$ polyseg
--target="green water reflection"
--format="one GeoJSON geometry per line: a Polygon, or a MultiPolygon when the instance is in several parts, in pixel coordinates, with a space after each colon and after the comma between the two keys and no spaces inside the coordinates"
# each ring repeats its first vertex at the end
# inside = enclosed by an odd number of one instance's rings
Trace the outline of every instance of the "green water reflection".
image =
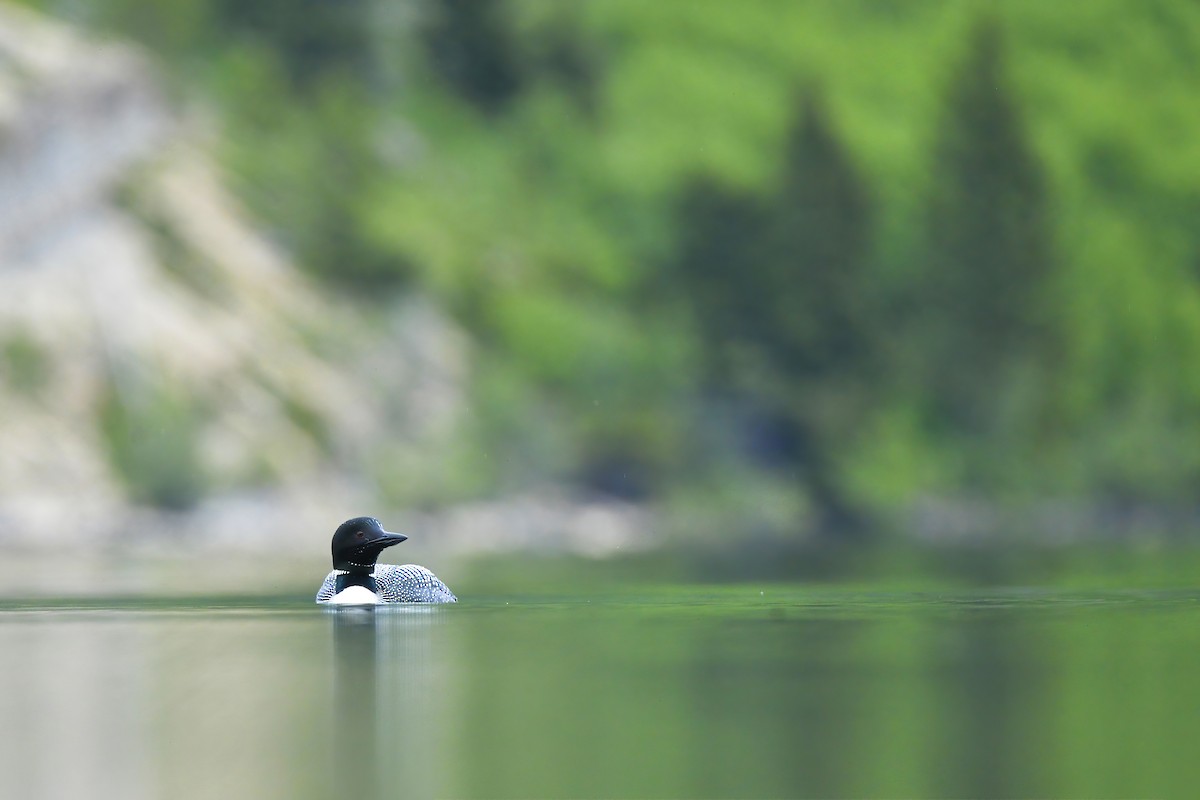
{"type": "Polygon", "coordinates": [[[0,604],[0,797],[411,797],[1188,796],[1200,780],[1194,744],[1200,737],[1200,591],[973,590],[887,593],[772,584],[713,587],[642,586],[635,591],[540,597],[471,598],[454,607],[332,613],[295,600],[0,604]]]}

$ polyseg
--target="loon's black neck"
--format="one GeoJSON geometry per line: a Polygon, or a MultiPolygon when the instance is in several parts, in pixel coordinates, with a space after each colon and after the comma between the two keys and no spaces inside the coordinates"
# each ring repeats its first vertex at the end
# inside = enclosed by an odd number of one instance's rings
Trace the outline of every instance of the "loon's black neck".
{"type": "Polygon", "coordinates": [[[335,589],[335,594],[339,593],[350,586],[361,586],[376,594],[380,593],[379,587],[373,575],[369,572],[363,572],[356,571],[352,572],[342,572],[337,575],[335,589]]]}

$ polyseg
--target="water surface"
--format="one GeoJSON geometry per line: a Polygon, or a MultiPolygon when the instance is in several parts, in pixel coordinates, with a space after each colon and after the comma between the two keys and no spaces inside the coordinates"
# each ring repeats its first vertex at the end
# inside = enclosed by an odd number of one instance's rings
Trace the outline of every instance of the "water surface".
{"type": "Polygon", "coordinates": [[[308,597],[0,602],[0,797],[412,797],[1185,797],[1200,783],[1200,591],[995,588],[946,591],[873,591],[770,583],[711,586],[645,584],[554,595],[468,597],[459,605],[336,612],[315,607],[308,597]]]}

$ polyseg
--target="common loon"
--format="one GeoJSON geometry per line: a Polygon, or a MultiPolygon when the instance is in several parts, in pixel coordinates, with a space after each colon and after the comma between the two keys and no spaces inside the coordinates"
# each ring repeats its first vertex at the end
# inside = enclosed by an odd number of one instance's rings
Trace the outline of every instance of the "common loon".
{"type": "Polygon", "coordinates": [[[333,570],[326,577],[316,596],[316,602],[344,605],[363,605],[397,603],[450,603],[458,600],[447,586],[425,567],[410,564],[400,566],[389,564],[377,565],[376,560],[383,549],[404,542],[408,536],[386,531],[377,519],[370,517],[358,517],[342,523],[335,532],[332,541],[333,570]]]}

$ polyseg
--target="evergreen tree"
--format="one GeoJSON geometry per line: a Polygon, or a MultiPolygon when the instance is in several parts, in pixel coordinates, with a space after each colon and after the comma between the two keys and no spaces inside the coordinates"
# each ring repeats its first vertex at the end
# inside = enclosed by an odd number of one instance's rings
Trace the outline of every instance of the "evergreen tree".
{"type": "Polygon", "coordinates": [[[677,256],[682,280],[715,363],[710,372],[743,393],[781,445],[772,449],[787,453],[815,504],[823,532],[841,534],[861,531],[860,515],[846,495],[831,453],[846,441],[863,409],[864,381],[869,380],[871,356],[869,289],[865,272],[870,249],[870,201],[865,187],[833,129],[817,91],[801,94],[797,121],[788,136],[781,183],[765,202],[733,193],[705,180],[693,183],[680,207],[683,235],[677,256]]]}
{"type": "Polygon", "coordinates": [[[769,329],[762,338],[782,372],[802,381],[841,377],[859,370],[868,349],[868,316],[865,307],[869,293],[864,273],[870,240],[870,204],[865,186],[832,128],[825,105],[814,88],[800,96],[800,115],[788,139],[782,184],[773,200],[761,264],[764,282],[762,299],[766,304],[769,329]]]}
{"type": "Polygon", "coordinates": [[[921,301],[929,384],[940,419],[954,431],[975,435],[986,434],[995,426],[998,400],[1014,366],[1046,342],[1040,306],[1053,264],[1047,194],[1043,172],[1023,129],[1020,115],[1005,74],[1001,32],[996,22],[987,20],[975,29],[966,63],[956,72],[947,96],[946,118],[938,134],[932,170],[933,183],[928,204],[928,269],[921,301]]]}
{"type": "Polygon", "coordinates": [[[780,381],[780,419],[795,450],[797,466],[817,510],[822,532],[844,536],[863,533],[862,514],[847,497],[832,453],[847,443],[864,411],[872,358],[870,283],[866,274],[870,252],[871,210],[869,193],[833,127],[820,94],[812,87],[800,96],[800,115],[788,138],[783,180],[774,199],[761,254],[764,283],[760,292],[764,313],[758,318],[768,325],[761,338],[780,381]]]}
{"type": "Polygon", "coordinates": [[[685,186],[676,213],[680,239],[674,259],[675,267],[669,278],[670,288],[680,287],[692,310],[708,356],[709,378],[718,383],[731,382],[732,359],[745,344],[758,338],[762,288],[756,280],[760,263],[755,252],[765,233],[765,208],[761,198],[733,190],[710,178],[695,178],[685,186]]]}

